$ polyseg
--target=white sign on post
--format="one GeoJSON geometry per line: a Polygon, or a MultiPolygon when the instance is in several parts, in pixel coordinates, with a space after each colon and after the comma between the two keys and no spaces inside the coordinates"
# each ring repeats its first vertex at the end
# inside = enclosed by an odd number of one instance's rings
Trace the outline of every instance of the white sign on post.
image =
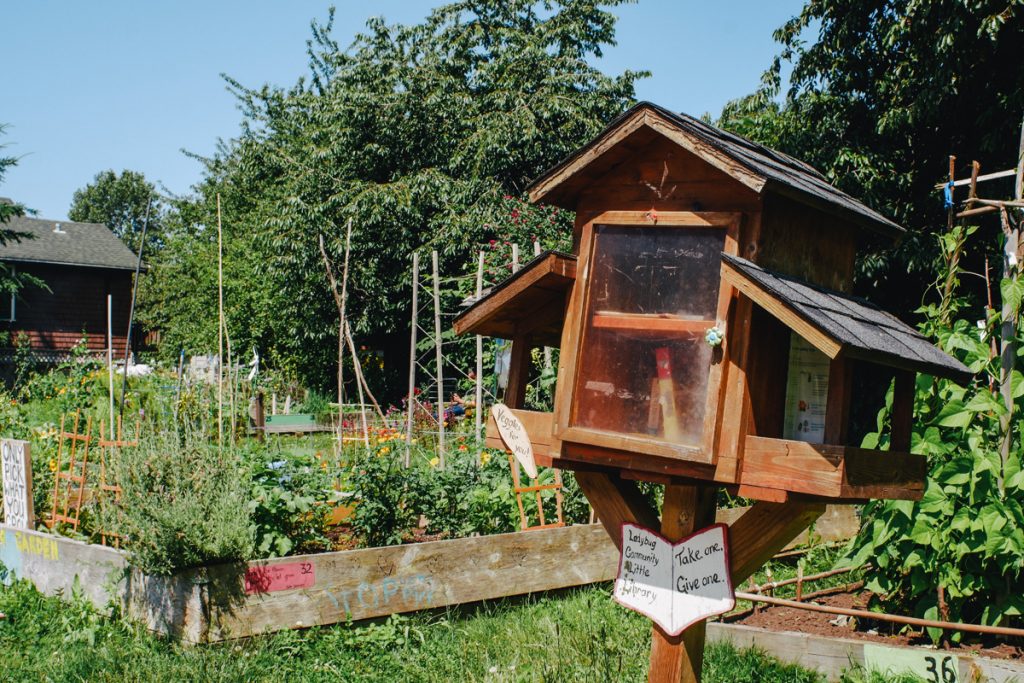
{"type": "Polygon", "coordinates": [[[2,439],[0,443],[0,469],[2,469],[2,478],[4,521],[9,526],[31,530],[34,526],[34,512],[31,487],[32,473],[29,444],[25,441],[2,439]]]}
{"type": "Polygon", "coordinates": [[[502,404],[495,404],[490,408],[502,440],[515,458],[523,467],[531,479],[536,479],[538,474],[531,442],[525,427],[519,418],[506,406],[502,404]]]}
{"type": "Polygon", "coordinates": [[[671,542],[653,531],[628,523],[622,525],[622,546],[618,576],[615,583],[613,597],[620,604],[648,616],[670,635],[677,635],[696,622],[732,610],[736,603],[730,575],[726,524],[717,524],[704,529],[676,543],[671,542]]]}

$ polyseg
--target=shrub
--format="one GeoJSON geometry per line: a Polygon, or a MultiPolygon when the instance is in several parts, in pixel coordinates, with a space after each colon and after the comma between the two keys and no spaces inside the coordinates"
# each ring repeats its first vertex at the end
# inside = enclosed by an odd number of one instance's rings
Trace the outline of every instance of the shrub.
{"type": "Polygon", "coordinates": [[[103,507],[100,513],[103,526],[123,534],[133,564],[146,572],[167,575],[184,568],[220,562],[249,559],[254,547],[253,531],[247,512],[249,482],[246,469],[238,452],[228,448],[220,449],[190,433],[162,432],[144,436],[138,448],[124,449],[110,464],[111,472],[122,487],[120,503],[103,507]]]}

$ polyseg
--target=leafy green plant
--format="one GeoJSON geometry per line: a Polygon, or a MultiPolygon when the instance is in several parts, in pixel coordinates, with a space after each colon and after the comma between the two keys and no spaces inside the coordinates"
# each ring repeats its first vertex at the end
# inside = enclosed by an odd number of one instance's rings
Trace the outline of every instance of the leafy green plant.
{"type": "MultiPolygon", "coordinates": [[[[966,388],[949,381],[920,376],[917,383],[914,408],[915,420],[911,451],[928,457],[929,473],[921,501],[873,501],[864,508],[862,533],[851,543],[843,564],[858,566],[870,559],[877,569],[866,586],[876,594],[875,603],[894,611],[909,612],[926,618],[973,622],[992,625],[1018,621],[1024,611],[1024,599],[1018,590],[1024,575],[1024,476],[1022,472],[1021,419],[1015,416],[1024,414],[1024,378],[1016,368],[1011,375],[1012,415],[999,394],[1000,361],[990,343],[999,315],[991,311],[980,335],[978,327],[963,319],[947,322],[965,305],[955,297],[951,288],[941,302],[920,308],[926,320],[922,327],[946,351],[960,358],[979,378],[966,388]]],[[[887,448],[892,388],[878,417],[877,430],[865,438],[864,446],[887,448]]],[[[1004,301],[1010,300],[1014,322],[1019,318],[1021,282],[1014,277],[1001,283],[1004,301]]],[[[941,244],[945,254],[951,255],[971,232],[959,228],[941,244]]],[[[939,282],[957,282],[957,259],[946,258],[947,270],[939,282]]],[[[930,636],[937,641],[942,632],[930,628],[930,636]]],[[[949,637],[956,642],[961,635],[954,633],[949,637]]]]}
{"type": "Polygon", "coordinates": [[[326,505],[319,505],[329,489],[330,483],[319,468],[310,467],[307,459],[300,459],[277,452],[260,451],[254,457],[251,476],[252,488],[247,506],[255,540],[255,554],[259,557],[278,557],[286,555],[297,549],[305,551],[324,550],[329,548],[329,542],[322,534],[328,511],[326,505]]]}
{"type": "Polygon", "coordinates": [[[248,516],[249,487],[246,468],[238,452],[229,448],[219,449],[194,433],[161,432],[143,436],[137,448],[125,448],[110,463],[111,474],[123,489],[118,504],[102,507],[100,517],[105,528],[115,530],[123,536],[133,564],[148,573],[166,575],[183,568],[227,561],[250,559],[254,545],[253,530],[248,516]]]}

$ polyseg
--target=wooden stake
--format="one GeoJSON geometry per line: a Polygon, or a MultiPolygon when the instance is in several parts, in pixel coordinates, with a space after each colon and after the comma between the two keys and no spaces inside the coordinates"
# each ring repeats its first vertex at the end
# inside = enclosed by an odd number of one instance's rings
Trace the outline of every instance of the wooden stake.
{"type": "Polygon", "coordinates": [[[220,193],[216,193],[218,240],[218,421],[218,447],[221,451],[223,447],[223,381],[224,341],[223,337],[224,327],[223,322],[224,318],[223,301],[223,255],[220,193]]]}
{"type": "MultiPolygon", "coordinates": [[[[650,667],[648,679],[651,683],[695,683],[701,680],[706,621],[702,620],[691,626],[678,636],[670,636],[657,625],[653,625],[650,667]]],[[[716,487],[704,485],[671,485],[666,485],[662,512],[661,533],[669,540],[675,542],[714,522],[716,487]]]]}
{"type": "Polygon", "coordinates": [[[113,352],[112,321],[112,294],[107,294],[107,332],[108,342],[107,346],[108,378],[109,411],[111,426],[111,439],[113,439],[114,393],[113,352]]]}
{"type": "MultiPolygon", "coordinates": [[[[482,424],[483,396],[482,389],[483,359],[483,338],[480,334],[476,336],[475,396],[474,424],[476,439],[478,443],[483,440],[482,424]]],[[[478,256],[478,264],[476,280],[476,295],[478,302],[482,296],[485,255],[481,250],[478,256]]],[[[480,465],[482,460],[482,453],[478,448],[477,455],[477,464],[480,465]]]]}
{"type": "Polygon", "coordinates": [[[414,395],[416,378],[416,355],[418,315],[419,265],[418,252],[414,251],[412,269],[412,300],[408,388],[407,399],[407,416],[406,451],[404,464],[407,469],[410,465],[411,455],[411,444],[413,436],[413,422],[416,400],[414,395]]]}
{"type": "Polygon", "coordinates": [[[440,313],[438,254],[435,249],[432,254],[435,345],[436,357],[437,403],[436,407],[438,419],[439,434],[438,441],[438,452],[440,469],[445,469],[445,436],[444,413],[443,360],[441,320],[440,313]]]}

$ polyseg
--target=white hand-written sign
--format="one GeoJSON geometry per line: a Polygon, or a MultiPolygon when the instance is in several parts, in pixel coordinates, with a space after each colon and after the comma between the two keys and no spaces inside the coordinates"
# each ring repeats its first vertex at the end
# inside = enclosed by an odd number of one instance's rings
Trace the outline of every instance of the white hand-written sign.
{"type": "Polygon", "coordinates": [[[674,544],[655,532],[630,524],[623,524],[619,572],[615,583],[613,597],[619,603],[649,617],[670,635],[677,635],[696,622],[732,610],[736,603],[730,576],[726,525],[717,524],[702,530],[674,544]]]}
{"type": "Polygon", "coordinates": [[[32,479],[30,448],[28,442],[2,438],[0,442],[0,468],[2,468],[2,478],[4,521],[7,525],[24,529],[32,529],[34,525],[34,514],[31,483],[32,479]]]}
{"type": "Polygon", "coordinates": [[[536,479],[538,474],[531,441],[524,425],[514,413],[506,406],[502,404],[496,404],[490,409],[495,420],[501,439],[512,454],[523,467],[531,479],[536,479]]]}

